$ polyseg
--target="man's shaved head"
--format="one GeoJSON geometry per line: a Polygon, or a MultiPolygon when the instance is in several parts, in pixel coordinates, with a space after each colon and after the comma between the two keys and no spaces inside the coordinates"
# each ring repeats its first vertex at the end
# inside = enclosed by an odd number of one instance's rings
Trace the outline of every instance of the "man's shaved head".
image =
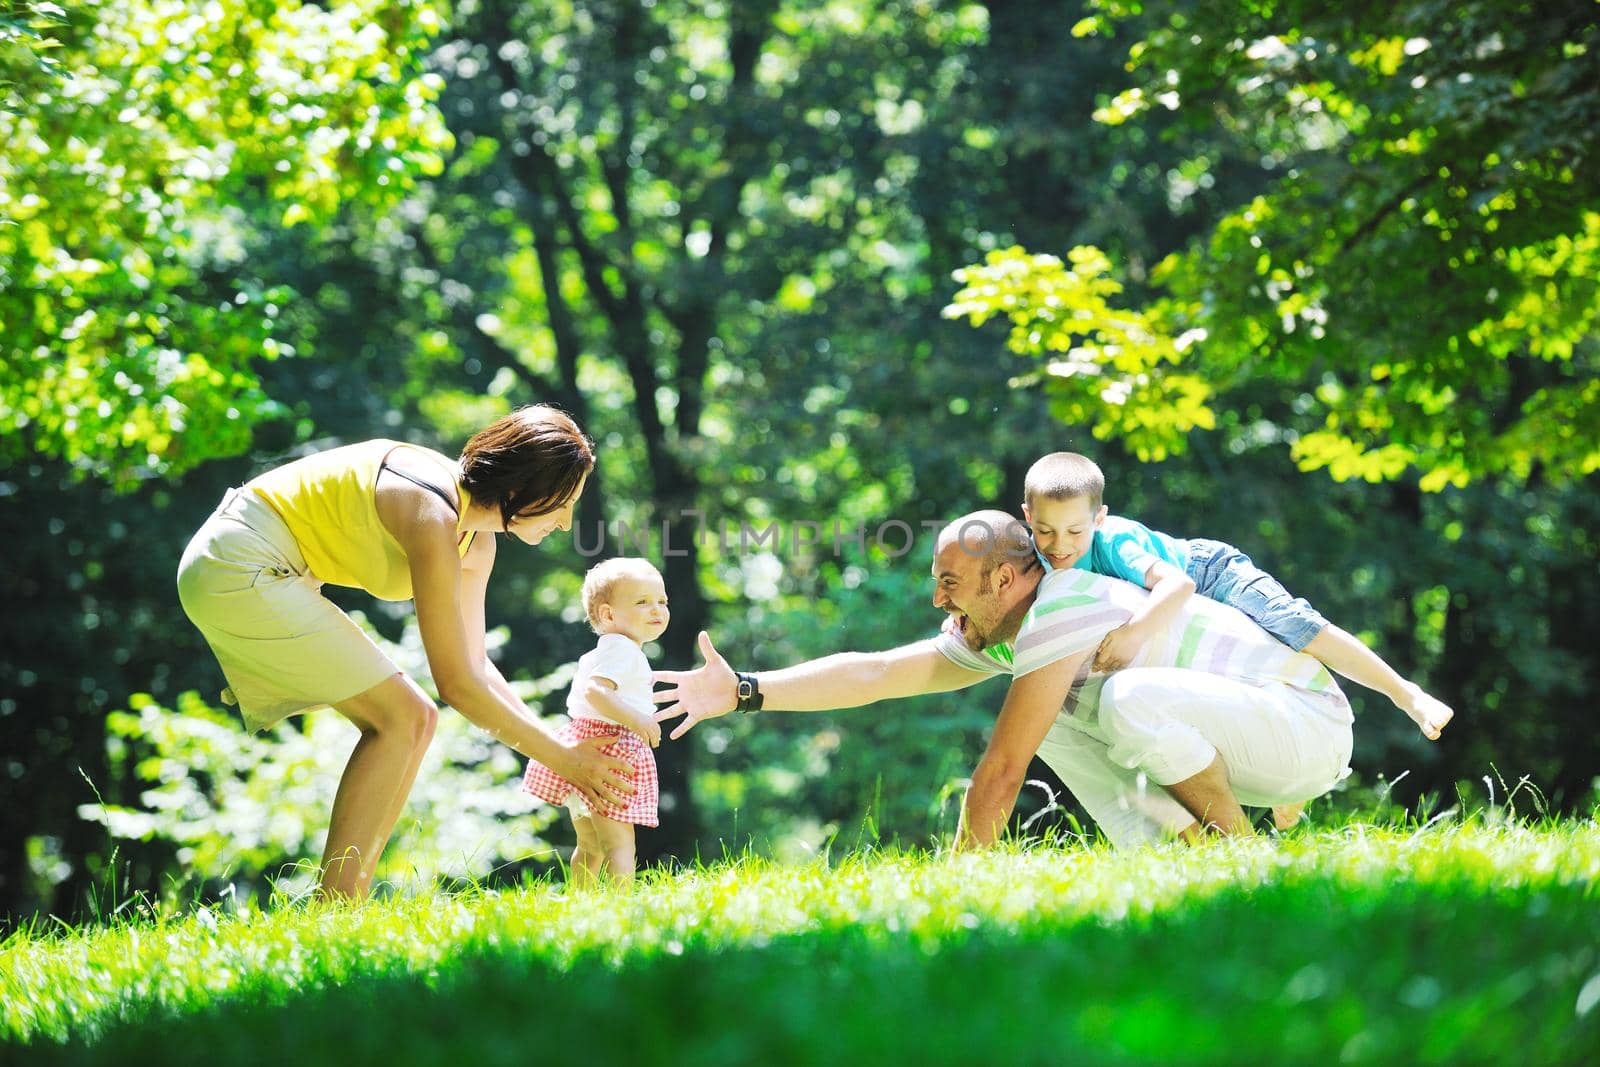
{"type": "Polygon", "coordinates": [[[1025,526],[1004,511],[987,510],[974,512],[952,521],[941,531],[935,546],[932,574],[935,585],[933,604],[954,619],[954,629],[971,650],[978,651],[1013,638],[1026,614],[1044,572],[1025,526]]]}
{"type": "Polygon", "coordinates": [[[941,531],[935,545],[936,559],[950,546],[957,545],[963,554],[979,562],[981,576],[986,578],[1000,564],[1009,562],[1024,575],[1042,566],[1037,559],[1029,532],[1021,522],[1006,512],[998,510],[982,510],[967,514],[947,524],[941,531]]]}

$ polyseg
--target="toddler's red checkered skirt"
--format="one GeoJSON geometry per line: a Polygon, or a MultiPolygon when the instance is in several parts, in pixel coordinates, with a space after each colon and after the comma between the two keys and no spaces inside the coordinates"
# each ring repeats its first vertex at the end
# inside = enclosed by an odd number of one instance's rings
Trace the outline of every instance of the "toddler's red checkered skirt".
{"type": "MultiPolygon", "coordinates": [[[[610,804],[594,809],[595,814],[616,821],[653,827],[658,826],[659,778],[653,751],[645,740],[632,731],[618,724],[592,718],[573,718],[553,732],[556,738],[568,745],[600,736],[614,737],[616,741],[601,748],[601,753],[626,761],[633,769],[632,781],[635,791],[623,807],[610,804]]],[[[530,760],[523,781],[524,790],[550,804],[564,804],[575,791],[570,782],[539,762],[530,760]]]]}

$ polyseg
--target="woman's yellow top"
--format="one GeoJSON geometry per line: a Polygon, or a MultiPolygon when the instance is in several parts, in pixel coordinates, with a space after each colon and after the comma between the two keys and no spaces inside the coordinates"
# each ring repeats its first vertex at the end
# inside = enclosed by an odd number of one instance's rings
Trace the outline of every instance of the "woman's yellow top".
{"type": "Polygon", "coordinates": [[[402,548],[377,516],[375,493],[377,478],[387,456],[398,447],[412,448],[436,460],[439,468],[438,487],[446,492],[454,488],[460,503],[457,528],[460,554],[464,556],[472,541],[461,529],[471,498],[455,477],[455,463],[438,452],[396,441],[377,439],[319,452],[268,471],[249,482],[246,487],[264,499],[284,521],[297,542],[311,575],[322,582],[362,589],[383,600],[407,600],[413,596],[409,564],[402,548]]]}

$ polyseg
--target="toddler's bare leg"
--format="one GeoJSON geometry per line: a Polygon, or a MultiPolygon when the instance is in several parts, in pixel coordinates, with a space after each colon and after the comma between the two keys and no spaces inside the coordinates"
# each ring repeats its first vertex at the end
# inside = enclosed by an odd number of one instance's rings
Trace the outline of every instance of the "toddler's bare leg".
{"type": "Polygon", "coordinates": [[[577,837],[577,844],[572,855],[569,878],[570,884],[580,889],[596,885],[605,855],[595,823],[607,821],[593,816],[581,816],[574,814],[572,819],[577,837]]]}
{"type": "Polygon", "coordinates": [[[635,840],[633,824],[595,816],[592,818],[603,860],[604,868],[612,879],[618,882],[631,882],[635,872],[635,840]]]}

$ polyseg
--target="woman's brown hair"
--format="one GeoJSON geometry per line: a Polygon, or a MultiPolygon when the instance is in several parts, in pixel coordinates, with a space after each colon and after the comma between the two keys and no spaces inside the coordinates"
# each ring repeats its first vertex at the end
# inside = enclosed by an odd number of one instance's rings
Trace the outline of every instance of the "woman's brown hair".
{"type": "Polygon", "coordinates": [[[475,501],[499,508],[505,527],[519,515],[539,516],[558,510],[567,502],[595,463],[593,442],[568,414],[550,405],[527,405],[499,419],[470,438],[461,453],[462,485],[475,501]]]}

